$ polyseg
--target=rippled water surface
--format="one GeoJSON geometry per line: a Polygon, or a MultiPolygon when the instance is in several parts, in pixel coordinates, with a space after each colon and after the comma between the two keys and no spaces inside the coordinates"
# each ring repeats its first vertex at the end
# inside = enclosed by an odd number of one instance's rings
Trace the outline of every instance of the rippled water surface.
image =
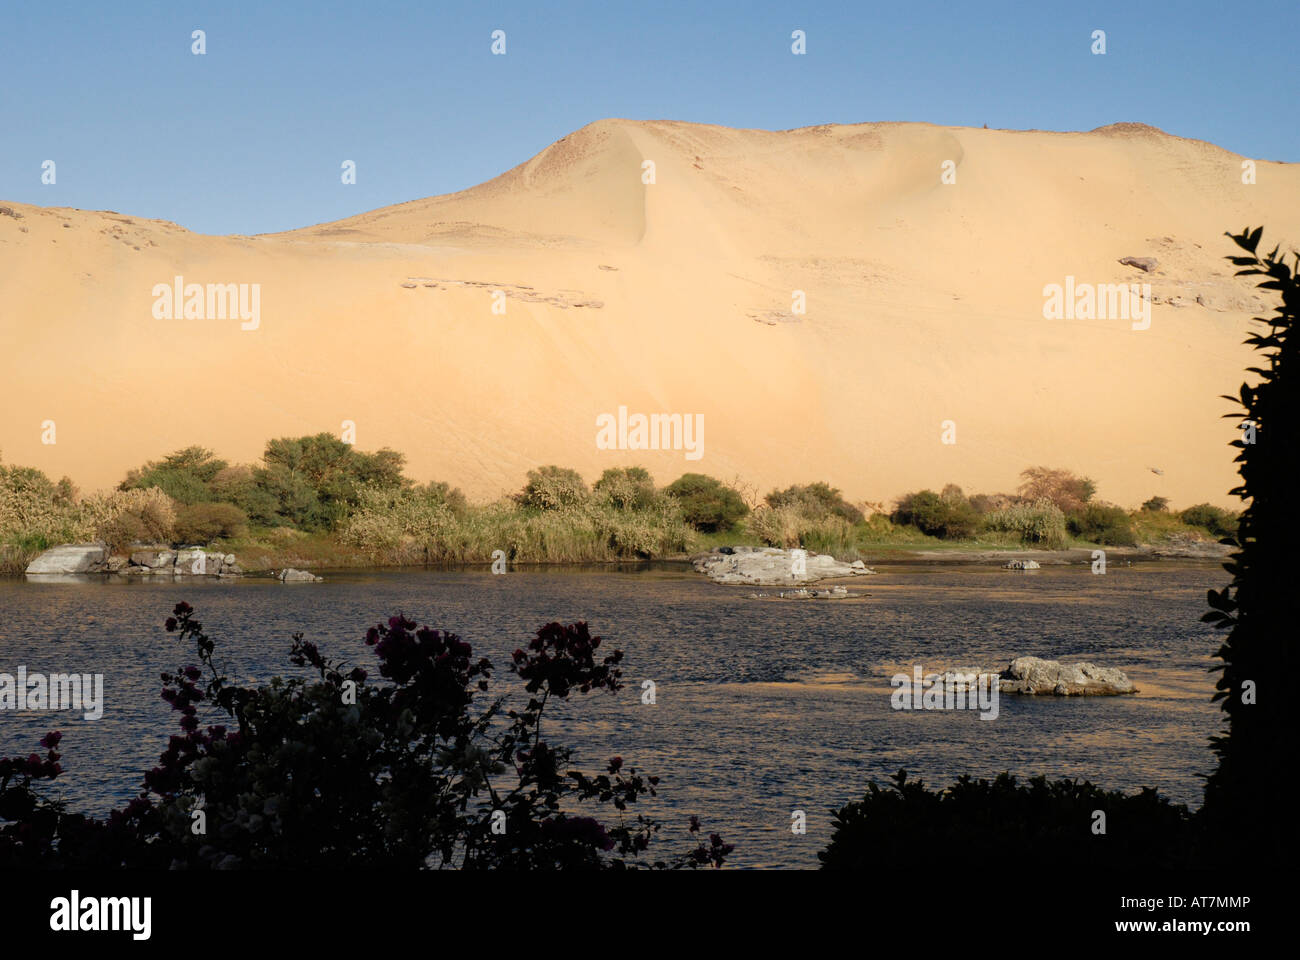
{"type": "Polygon", "coordinates": [[[62,728],[65,775],[57,781],[73,805],[102,813],[135,794],[143,771],[154,765],[174,727],[173,714],[158,697],[158,674],[194,659],[160,626],[177,600],[192,602],[236,679],[250,680],[294,673],[284,657],[293,631],[301,630],[327,652],[369,666],[373,656],[360,640],[366,626],[400,610],[412,619],[459,633],[496,664],[505,688],[519,689],[505,668],[511,652],[544,622],[584,620],[626,655],[624,692],[585,697],[547,723],[547,739],[574,746],[576,764],[591,771],[613,754],[662,778],[660,797],[650,803],[671,838],[689,813],[736,844],[735,866],[814,867],[830,833],[830,812],[902,767],[932,783],[1011,770],[1015,774],[1084,777],[1112,789],[1154,786],[1177,801],[1199,806],[1201,776],[1212,767],[1206,739],[1220,726],[1209,672],[1216,635],[1198,622],[1207,588],[1221,586],[1226,576],[1216,564],[1151,563],[1091,574],[1087,565],[1018,572],[983,566],[876,565],[879,575],[850,584],[871,596],[863,602],[753,600],[748,589],[713,585],[682,566],[523,570],[508,573],[423,571],[333,573],[320,585],[266,582],[145,583],[0,581],[0,671],[85,672],[105,675],[105,714],[93,723],[70,713],[0,712],[0,756],[31,752],[44,730],[62,728]],[[927,671],[964,666],[1000,666],[1019,655],[1090,661],[1125,669],[1141,690],[1137,696],[1094,698],[1000,698],[998,719],[982,722],[975,712],[904,712],[891,709],[889,677],[919,664],[927,671]],[[792,810],[807,811],[808,833],[795,837],[788,829],[792,810]],[[641,682],[656,682],[657,704],[640,703],[641,682]]]}

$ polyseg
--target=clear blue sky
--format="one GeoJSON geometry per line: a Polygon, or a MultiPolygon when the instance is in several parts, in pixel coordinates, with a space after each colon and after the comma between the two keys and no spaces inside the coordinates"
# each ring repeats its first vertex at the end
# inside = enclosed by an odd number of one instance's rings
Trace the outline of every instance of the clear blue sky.
{"type": "Polygon", "coordinates": [[[1247,6],[1217,2],[890,2],[573,2],[250,2],[2,0],[0,7],[0,200],[96,209],[169,219],[202,233],[254,233],[288,229],[474,185],[519,163],[567,133],[599,118],[672,119],[771,129],[896,119],[1023,129],[1083,130],[1118,121],[1140,121],[1258,158],[1300,161],[1295,72],[1300,38],[1300,2],[1247,6]],[[357,185],[340,184],[340,163],[357,161],[357,185]],[[1092,30],[1106,30],[1107,55],[1090,54],[1092,30]],[[807,55],[790,53],[792,30],[807,31],[807,55]],[[190,54],[193,29],[206,30],[207,55],[190,54]],[[492,56],[490,34],[506,30],[507,55],[492,56]],[[41,185],[41,163],[57,162],[57,185],[41,185]]]}

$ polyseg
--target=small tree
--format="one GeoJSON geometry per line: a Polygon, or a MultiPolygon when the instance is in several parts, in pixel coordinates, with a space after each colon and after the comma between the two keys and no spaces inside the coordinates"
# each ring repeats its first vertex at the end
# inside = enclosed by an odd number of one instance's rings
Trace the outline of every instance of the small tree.
{"type": "Polygon", "coordinates": [[[684,520],[696,529],[706,532],[716,532],[729,529],[748,513],[748,508],[738,492],[714,478],[699,473],[688,473],[680,477],[665,489],[665,493],[679,502],[684,520]]]}
{"type": "Polygon", "coordinates": [[[1233,576],[1229,587],[1207,593],[1210,610],[1201,619],[1229,632],[1215,656],[1222,661],[1216,696],[1227,719],[1227,734],[1211,738],[1219,764],[1207,782],[1203,815],[1218,840],[1217,849],[1226,863],[1240,859],[1286,861],[1290,851],[1276,837],[1291,817],[1290,793],[1278,785],[1291,746],[1289,697],[1285,687],[1295,668],[1294,628],[1300,620],[1300,593],[1295,588],[1294,544],[1300,533],[1300,512],[1295,507],[1294,479],[1300,475],[1300,442],[1297,438],[1300,398],[1295,381],[1300,364],[1300,342],[1292,335],[1300,312],[1300,254],[1289,266],[1277,247],[1263,258],[1257,252],[1263,227],[1229,236],[1247,255],[1229,257],[1241,275],[1262,275],[1259,288],[1279,292],[1281,301],[1271,317],[1254,319],[1268,330],[1251,334],[1245,341],[1263,354],[1268,365],[1250,369],[1261,378],[1255,387],[1242,383],[1238,395],[1224,397],[1240,405],[1241,412],[1224,415],[1250,428],[1233,445],[1242,483],[1229,492],[1246,502],[1235,539],[1224,539],[1237,548],[1224,568],[1233,576]]]}

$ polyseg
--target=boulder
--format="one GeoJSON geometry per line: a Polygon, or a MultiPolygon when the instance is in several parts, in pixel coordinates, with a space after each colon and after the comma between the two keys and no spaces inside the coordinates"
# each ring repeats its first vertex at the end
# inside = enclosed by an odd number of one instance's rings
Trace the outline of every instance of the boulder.
{"type": "Polygon", "coordinates": [[[789,585],[807,583],[830,578],[842,578],[875,574],[859,560],[853,563],[842,562],[829,555],[806,553],[801,572],[795,573],[795,556],[793,551],[774,548],[723,547],[693,559],[693,567],[717,583],[756,585],[789,585]]]}
{"type": "Polygon", "coordinates": [[[277,573],[276,578],[282,582],[319,582],[323,580],[321,577],[314,575],[309,572],[292,568],[287,568],[277,573]]]}
{"type": "Polygon", "coordinates": [[[1068,696],[1083,695],[1114,695],[1136,693],[1138,689],[1120,669],[1103,667],[1087,662],[1068,664],[1032,657],[1016,658],[1001,674],[1000,693],[1068,696]]]}
{"type": "Polygon", "coordinates": [[[110,556],[106,562],[105,569],[110,573],[119,573],[127,567],[128,561],[127,557],[117,556],[110,556]]]}
{"type": "Polygon", "coordinates": [[[142,550],[131,553],[129,561],[133,565],[154,569],[173,566],[176,558],[176,552],[166,549],[157,549],[153,550],[142,550]]]}
{"type": "Polygon", "coordinates": [[[75,574],[97,572],[108,558],[107,546],[102,543],[62,545],[48,549],[31,561],[26,569],[27,574],[75,574]]]}
{"type": "Polygon", "coordinates": [[[1124,265],[1129,265],[1148,273],[1154,271],[1158,265],[1157,259],[1149,257],[1140,257],[1127,256],[1120,258],[1118,262],[1124,265]]]}

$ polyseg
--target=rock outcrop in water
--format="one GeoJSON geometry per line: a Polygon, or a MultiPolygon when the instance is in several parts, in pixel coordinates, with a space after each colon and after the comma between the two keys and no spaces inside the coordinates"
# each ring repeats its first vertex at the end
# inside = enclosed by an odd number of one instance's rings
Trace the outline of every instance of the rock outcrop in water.
{"type": "Polygon", "coordinates": [[[300,570],[293,568],[287,568],[278,572],[274,577],[281,582],[320,582],[324,579],[307,571],[300,570]]]}
{"type": "Polygon", "coordinates": [[[172,549],[160,546],[142,547],[131,552],[129,556],[111,555],[105,543],[61,545],[45,551],[29,563],[25,573],[36,576],[94,574],[113,574],[125,576],[213,576],[226,577],[239,576],[243,572],[234,555],[197,548],[172,549]]]}
{"type": "Polygon", "coordinates": [[[1030,559],[1013,559],[1004,564],[1004,568],[1019,570],[1033,570],[1040,569],[1040,565],[1037,561],[1030,559]]]}
{"type": "Polygon", "coordinates": [[[1070,696],[1083,695],[1115,695],[1136,693],[1137,689],[1122,670],[1114,668],[1101,667],[1089,662],[1067,664],[1031,657],[1022,657],[1014,660],[1000,675],[1000,693],[1070,696]]]}
{"type": "Polygon", "coordinates": [[[758,548],[737,546],[716,548],[709,553],[694,557],[693,564],[695,570],[705,574],[716,583],[773,586],[801,584],[832,578],[842,578],[874,574],[862,561],[842,562],[829,555],[774,548],[758,548]]]}

